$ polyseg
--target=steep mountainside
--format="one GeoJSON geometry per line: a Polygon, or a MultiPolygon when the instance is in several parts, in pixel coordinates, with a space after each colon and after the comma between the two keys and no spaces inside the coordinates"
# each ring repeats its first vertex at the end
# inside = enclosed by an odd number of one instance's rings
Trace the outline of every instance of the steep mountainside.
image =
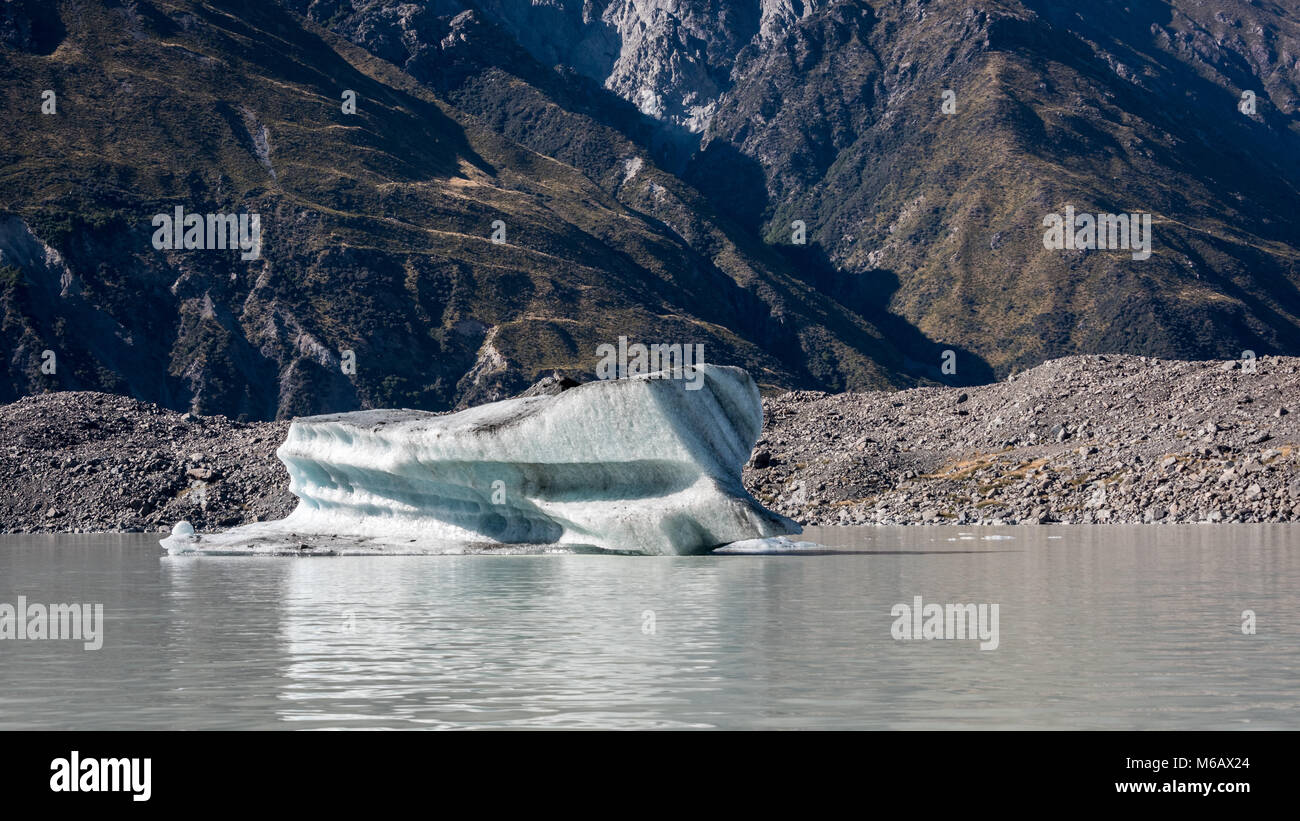
{"type": "Polygon", "coordinates": [[[746,49],[737,60],[732,86],[705,132],[704,187],[725,205],[729,185],[708,162],[709,154],[738,158],[724,176],[741,174],[748,162],[770,197],[762,212],[749,194],[734,206],[762,223],[766,236],[779,242],[791,219],[806,220],[825,263],[809,272],[847,306],[878,299],[885,282],[891,308],[932,336],[968,347],[1002,372],[1071,352],[1123,352],[1192,358],[1239,355],[1242,350],[1293,352],[1300,349],[1300,226],[1297,208],[1300,203],[1300,16],[1294,3],[1125,2],[1091,2],[1085,7],[1049,2],[838,4],[789,28],[779,46],[746,49]],[[1044,249],[1042,219],[1070,207],[1086,213],[1151,213],[1151,258],[1137,261],[1123,250],[1067,251],[1044,249]],[[1255,114],[1239,112],[1243,90],[1255,92],[1255,114]],[[955,113],[943,114],[943,91],[952,90],[955,113]]]}
{"type": "Polygon", "coordinates": [[[632,341],[703,345],[708,360],[747,366],[767,387],[896,385],[902,361],[881,331],[791,275],[787,262],[750,238],[735,242],[690,191],[625,145],[599,145],[602,151],[621,151],[616,185],[527,148],[443,100],[398,69],[269,3],[138,2],[126,4],[6,4],[0,62],[5,74],[0,245],[0,354],[8,364],[0,399],[51,388],[110,390],[178,408],[266,418],[379,405],[442,409],[501,397],[551,369],[592,373],[600,344],[632,341]],[[262,248],[256,260],[231,250],[156,249],[153,218],[179,207],[192,214],[256,213],[261,219],[262,248]],[[46,89],[54,91],[55,113],[41,113],[46,89]],[[356,114],[342,111],[348,89],[356,93],[356,114]],[[499,219],[505,242],[492,241],[499,219]]]}
{"type": "Polygon", "coordinates": [[[1300,352],[1300,11],[1293,0],[1099,0],[1084,7],[1038,0],[347,0],[64,2],[13,0],[0,5],[0,66],[5,72],[0,211],[0,400],[53,388],[111,390],[176,408],[267,418],[385,404],[444,409],[504,396],[552,370],[591,376],[599,344],[629,341],[704,344],[708,360],[748,367],[766,388],[893,388],[928,380],[972,384],[1064,354],[1113,352],[1188,358],[1300,352]],[[242,261],[237,252],[155,250],[150,220],[179,206],[193,213],[259,212],[265,240],[261,259],[242,261]],[[1151,257],[1135,260],[1128,250],[1047,250],[1043,218],[1067,212],[1151,214],[1151,257]],[[956,352],[956,374],[938,370],[945,350],[956,352]],[[56,93],[57,114],[41,114],[45,89],[56,93]],[[339,110],[347,89],[357,92],[356,114],[339,110]],[[793,222],[806,225],[808,244],[793,243],[793,222]],[[499,219],[507,241],[490,240],[499,219]]]}
{"type": "Polygon", "coordinates": [[[1296,223],[1300,194],[1300,8],[1292,2],[1104,0],[1082,7],[1039,0],[840,0],[559,0],[544,2],[445,0],[411,16],[412,5],[376,0],[290,0],[293,6],[437,86],[450,86],[446,45],[466,18],[493,29],[493,50],[522,49],[551,70],[549,79],[526,78],[554,106],[508,106],[479,74],[468,82],[479,107],[496,106],[495,127],[539,139],[540,150],[563,150],[583,138],[566,118],[578,110],[627,134],[704,195],[712,207],[785,252],[804,280],[887,331],[905,353],[928,364],[935,348],[951,347],[981,377],[1068,353],[1113,351],[1188,357],[1237,356],[1244,349],[1282,353],[1300,348],[1300,227],[1296,223]],[[1078,212],[1151,214],[1153,247],[1149,260],[1114,250],[1050,250],[1043,248],[1043,219],[1068,207],[1078,212]],[[575,76],[615,94],[656,124],[648,137],[559,86],[561,76],[575,76]],[[790,246],[792,221],[802,219],[811,235],[808,246],[790,246]],[[1241,111],[1245,92],[1252,93],[1253,111],[1241,111]]]}

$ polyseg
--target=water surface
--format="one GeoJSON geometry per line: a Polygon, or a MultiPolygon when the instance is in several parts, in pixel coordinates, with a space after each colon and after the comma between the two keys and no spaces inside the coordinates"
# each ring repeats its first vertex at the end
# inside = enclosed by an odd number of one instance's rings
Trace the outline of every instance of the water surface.
{"type": "Polygon", "coordinates": [[[659,557],[577,555],[293,558],[161,556],[155,535],[0,536],[0,602],[102,602],[106,617],[104,648],[87,652],[81,642],[0,640],[0,729],[633,728],[1300,728],[1300,566],[1296,526],[810,528],[803,537],[829,548],[804,554],[659,557]],[[998,603],[999,647],[986,652],[971,640],[897,641],[890,608],[920,595],[926,603],[998,603]],[[1256,613],[1257,634],[1241,633],[1244,610],[1256,613]]]}

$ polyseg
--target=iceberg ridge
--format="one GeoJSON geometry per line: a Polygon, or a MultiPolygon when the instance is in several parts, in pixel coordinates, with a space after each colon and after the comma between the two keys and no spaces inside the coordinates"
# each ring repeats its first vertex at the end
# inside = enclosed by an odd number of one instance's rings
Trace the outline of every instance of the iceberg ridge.
{"type": "Polygon", "coordinates": [[[451,414],[406,410],[375,410],[295,419],[277,454],[287,467],[298,506],[285,520],[240,526],[224,533],[199,535],[180,528],[161,543],[171,553],[444,553],[485,551],[532,552],[590,550],[659,554],[697,553],[737,541],[800,533],[800,525],[761,506],[741,485],[741,469],[762,429],[762,411],[757,386],[743,369],[699,364],[691,378],[698,390],[688,390],[680,374],[664,373],[588,383],[554,395],[510,399],[451,414]]]}

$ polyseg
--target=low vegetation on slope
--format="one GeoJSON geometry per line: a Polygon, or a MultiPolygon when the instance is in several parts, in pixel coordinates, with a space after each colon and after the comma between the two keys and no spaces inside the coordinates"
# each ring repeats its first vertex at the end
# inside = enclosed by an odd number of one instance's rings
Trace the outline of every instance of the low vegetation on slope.
{"type": "MultiPolygon", "coordinates": [[[[380,405],[444,409],[505,396],[549,370],[591,374],[600,344],[632,341],[703,345],[708,360],[745,366],[767,387],[902,385],[888,361],[902,362],[878,329],[728,239],[723,227],[698,228],[713,247],[695,248],[677,227],[615,195],[572,166],[524,147],[445,101],[403,71],[270,3],[159,2],[15,4],[5,14],[27,16],[0,48],[0,64],[8,80],[0,101],[0,160],[6,175],[0,202],[0,355],[7,364],[0,400],[49,389],[96,389],[124,393],[175,408],[261,419],[380,405]],[[152,218],[180,207],[187,213],[258,213],[262,223],[261,256],[245,261],[236,250],[156,250],[152,218]],[[57,32],[37,42],[21,36],[39,17],[57,32]],[[43,91],[54,92],[55,113],[42,113],[43,91]],[[344,112],[349,92],[355,92],[355,113],[344,112]]],[[[658,198],[657,170],[628,173],[641,198],[658,198]]]]}

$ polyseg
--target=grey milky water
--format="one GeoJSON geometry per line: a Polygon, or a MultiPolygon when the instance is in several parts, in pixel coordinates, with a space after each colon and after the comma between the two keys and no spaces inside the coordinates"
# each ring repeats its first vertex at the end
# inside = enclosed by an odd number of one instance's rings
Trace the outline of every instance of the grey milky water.
{"type": "Polygon", "coordinates": [[[670,558],[576,555],[355,558],[163,558],[152,535],[0,537],[0,602],[103,602],[106,616],[104,648],[86,652],[80,642],[0,640],[0,728],[85,728],[1299,728],[1300,724],[1300,529],[1293,526],[1051,527],[1016,528],[826,528],[805,533],[831,552],[795,555],[736,555],[670,558]],[[890,608],[920,595],[926,603],[998,603],[1000,647],[982,652],[974,640],[896,641],[890,608]],[[1256,612],[1257,633],[1242,634],[1244,610],[1256,612]]]}

